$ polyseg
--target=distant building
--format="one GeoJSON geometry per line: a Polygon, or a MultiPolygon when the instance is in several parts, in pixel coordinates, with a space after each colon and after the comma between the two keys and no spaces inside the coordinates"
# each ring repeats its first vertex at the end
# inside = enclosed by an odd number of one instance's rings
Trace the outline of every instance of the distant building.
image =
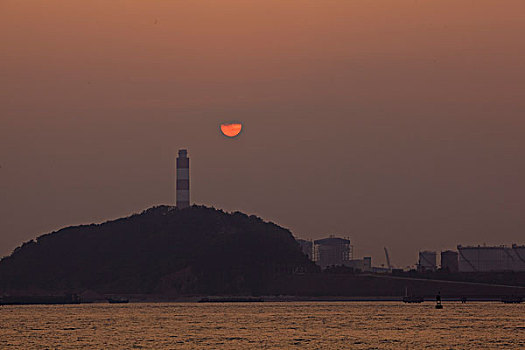
{"type": "Polygon", "coordinates": [[[374,273],[383,274],[387,274],[392,272],[392,269],[385,267],[372,267],[371,271],[374,273]]]}
{"type": "Polygon", "coordinates": [[[421,251],[423,252],[419,252],[419,256],[418,269],[420,272],[431,271],[435,271],[437,267],[436,258],[436,252],[434,251],[421,251]]]}
{"type": "Polygon", "coordinates": [[[371,257],[365,257],[362,259],[354,259],[350,260],[346,263],[344,265],[363,272],[369,272],[373,270],[371,262],[371,257]]]}
{"type": "Polygon", "coordinates": [[[349,238],[347,239],[331,236],[327,238],[314,241],[314,261],[323,269],[329,266],[338,266],[343,265],[347,266],[348,262],[352,259],[352,252],[349,238]]]}
{"type": "Polygon", "coordinates": [[[190,190],[189,163],[189,159],[187,156],[187,150],[183,149],[178,151],[178,157],[176,161],[176,204],[177,208],[182,209],[190,206],[190,190]]]}
{"type": "Polygon", "coordinates": [[[299,244],[303,253],[308,256],[309,260],[313,260],[313,242],[309,240],[300,239],[296,239],[296,240],[299,244]]]}
{"type": "Polygon", "coordinates": [[[445,251],[441,251],[441,269],[445,270],[451,273],[455,273],[459,271],[458,263],[458,252],[449,250],[445,251]]]}
{"type": "Polygon", "coordinates": [[[479,272],[502,271],[525,271],[525,246],[519,246],[514,243],[511,247],[503,246],[464,246],[458,245],[459,260],[458,267],[460,272],[479,272]]]}

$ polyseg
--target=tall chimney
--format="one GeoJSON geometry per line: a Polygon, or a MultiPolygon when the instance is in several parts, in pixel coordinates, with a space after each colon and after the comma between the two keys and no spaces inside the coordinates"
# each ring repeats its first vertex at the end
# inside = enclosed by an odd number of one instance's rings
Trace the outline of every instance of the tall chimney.
{"type": "Polygon", "coordinates": [[[178,151],[178,157],[176,161],[177,166],[176,187],[176,206],[180,209],[186,208],[190,206],[189,166],[189,159],[187,156],[187,149],[182,149],[178,151]]]}

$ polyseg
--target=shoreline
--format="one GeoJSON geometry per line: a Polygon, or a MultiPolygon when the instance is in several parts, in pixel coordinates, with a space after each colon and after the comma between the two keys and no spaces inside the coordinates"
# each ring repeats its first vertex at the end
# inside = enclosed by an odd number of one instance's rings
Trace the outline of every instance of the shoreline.
{"type": "MultiPolygon", "coordinates": [[[[95,301],[75,303],[22,303],[10,303],[0,304],[0,308],[7,306],[39,306],[48,305],[52,306],[69,305],[91,305],[95,304],[100,305],[118,305],[122,306],[132,304],[161,304],[165,303],[182,304],[219,304],[223,305],[236,304],[249,304],[274,303],[365,303],[399,303],[400,305],[411,304],[434,304],[436,299],[426,298],[420,303],[406,303],[400,298],[393,298],[389,297],[381,298],[369,298],[365,297],[359,298],[269,298],[261,297],[260,300],[217,300],[205,302],[200,302],[201,298],[157,299],[145,299],[135,300],[131,299],[126,303],[118,303],[116,304],[101,300],[95,301]]],[[[501,298],[474,298],[467,299],[465,303],[498,303],[505,304],[501,298]]],[[[442,301],[448,303],[464,303],[458,298],[442,298],[442,301]]],[[[519,303],[509,303],[512,304],[521,304],[519,303]]]]}

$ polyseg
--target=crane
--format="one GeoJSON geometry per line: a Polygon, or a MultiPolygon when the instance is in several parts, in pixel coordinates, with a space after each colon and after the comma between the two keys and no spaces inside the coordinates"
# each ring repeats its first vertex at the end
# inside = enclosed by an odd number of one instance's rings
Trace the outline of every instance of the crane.
{"type": "Polygon", "coordinates": [[[390,260],[387,248],[385,246],[384,249],[386,258],[387,266],[389,270],[392,270],[392,266],[390,260]]]}

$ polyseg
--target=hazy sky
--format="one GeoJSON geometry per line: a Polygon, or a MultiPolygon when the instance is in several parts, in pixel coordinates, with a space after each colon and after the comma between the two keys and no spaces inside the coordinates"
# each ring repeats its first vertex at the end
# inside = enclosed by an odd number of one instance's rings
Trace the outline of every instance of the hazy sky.
{"type": "Polygon", "coordinates": [[[104,221],[137,212],[154,205],[174,202],[174,159],[179,148],[187,148],[191,159],[192,202],[258,215],[290,229],[297,237],[316,238],[332,234],[351,237],[357,256],[372,255],[376,265],[384,262],[383,247],[389,247],[393,264],[400,266],[416,263],[418,250],[454,248],[458,244],[525,244],[525,1],[408,0],[273,0],[145,1],[0,0],[0,255],[6,255],[24,241],[68,225],[104,221]],[[220,121],[241,120],[245,128],[239,138],[229,140],[219,134],[220,121]]]}

